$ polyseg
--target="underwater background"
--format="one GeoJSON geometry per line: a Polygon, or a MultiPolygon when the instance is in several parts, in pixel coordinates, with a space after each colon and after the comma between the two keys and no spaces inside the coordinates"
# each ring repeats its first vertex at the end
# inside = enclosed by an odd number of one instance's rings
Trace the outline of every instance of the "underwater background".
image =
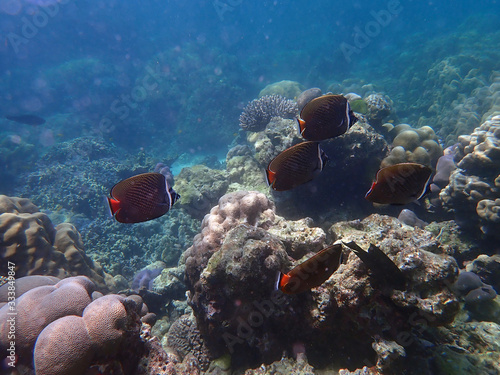
{"type": "Polygon", "coordinates": [[[0,344],[1,374],[211,374],[500,374],[500,184],[500,4],[495,0],[426,2],[420,1],[249,1],[245,0],[155,1],[0,0],[0,285],[0,344]],[[266,183],[265,171],[270,161],[284,150],[303,141],[296,127],[301,93],[312,88],[346,96],[358,120],[344,135],[320,142],[329,161],[316,179],[288,191],[273,191],[266,183]],[[339,268],[324,284],[294,296],[275,291],[276,273],[285,273],[336,241],[355,242],[364,250],[375,244],[405,275],[406,287],[400,290],[345,245],[339,268]],[[162,172],[180,197],[164,216],[143,223],[123,224],[110,217],[105,198],[119,181],[145,172],[162,172]],[[430,192],[419,201],[402,206],[374,204],[364,198],[380,168],[410,161],[428,166],[434,171],[430,192]],[[10,360],[7,317],[9,277],[16,277],[15,361],[10,360]],[[43,287],[35,297],[21,297],[43,287]]]}

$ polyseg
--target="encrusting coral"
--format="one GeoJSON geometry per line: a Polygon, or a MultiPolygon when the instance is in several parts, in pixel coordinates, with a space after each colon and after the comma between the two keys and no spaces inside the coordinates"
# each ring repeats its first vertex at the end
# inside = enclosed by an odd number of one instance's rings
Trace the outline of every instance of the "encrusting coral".
{"type": "Polygon", "coordinates": [[[68,223],[62,223],[55,227],[45,213],[39,212],[37,207],[27,199],[19,198],[11,198],[0,194],[0,233],[2,240],[0,247],[0,254],[4,260],[16,263],[16,276],[20,277],[28,275],[49,275],[61,278],[71,275],[85,275],[89,277],[97,284],[99,289],[106,291],[114,288],[114,282],[112,277],[104,272],[98,263],[94,262],[86,255],[80,235],[74,226],[68,223]]]}
{"type": "Polygon", "coordinates": [[[460,136],[456,155],[457,169],[451,173],[449,185],[440,192],[440,199],[446,208],[454,212],[457,223],[463,228],[482,233],[487,237],[499,238],[500,232],[500,116],[494,116],[491,120],[487,120],[479,127],[474,130],[471,135],[464,135],[460,136]]]}

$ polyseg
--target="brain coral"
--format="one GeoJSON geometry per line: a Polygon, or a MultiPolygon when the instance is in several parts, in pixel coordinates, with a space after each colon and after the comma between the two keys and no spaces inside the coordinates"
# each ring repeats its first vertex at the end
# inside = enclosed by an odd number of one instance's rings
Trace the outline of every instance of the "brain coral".
{"type": "Polygon", "coordinates": [[[450,181],[447,187],[441,191],[440,197],[445,207],[454,212],[456,221],[461,227],[481,232],[488,237],[495,238],[500,238],[500,136],[500,116],[494,116],[491,120],[487,120],[470,135],[463,135],[459,137],[458,151],[455,159],[458,160],[457,168],[450,176],[450,181]]]}
{"type": "MultiPolygon", "coordinates": [[[[159,346],[150,345],[148,340],[141,334],[141,328],[148,326],[141,323],[142,317],[146,317],[148,310],[139,296],[135,295],[127,297],[115,295],[100,296],[94,292],[95,284],[85,276],[66,278],[56,284],[35,287],[27,291],[16,299],[16,363],[27,373],[33,373],[33,367],[37,375],[70,375],[89,374],[89,368],[94,365],[99,367],[100,373],[141,374],[149,374],[143,369],[155,366],[155,358],[165,358],[161,367],[166,366],[168,360],[159,346]],[[142,369],[138,365],[142,359],[142,369]]],[[[6,354],[10,340],[7,334],[9,328],[7,320],[10,305],[5,305],[0,311],[0,350],[6,354]]],[[[42,280],[27,280],[33,285],[39,284],[42,280]]]]}
{"type": "MultiPolygon", "coordinates": [[[[17,338],[16,343],[16,348],[21,359],[29,359],[37,338],[40,333],[48,324],[66,315],[81,315],[86,306],[92,301],[91,295],[95,288],[94,283],[86,277],[81,276],[60,280],[57,284],[37,287],[28,291],[16,299],[17,318],[16,333],[17,338]]],[[[7,335],[9,326],[7,324],[8,305],[5,305],[0,311],[0,347],[6,350],[9,341],[7,335]]]]}
{"type": "Polygon", "coordinates": [[[292,118],[298,114],[298,108],[296,102],[294,101],[278,95],[266,95],[249,103],[244,109],[240,117],[240,127],[245,130],[252,131],[259,131],[264,129],[271,119],[271,118],[276,116],[284,118],[292,118]]]}
{"type": "Polygon", "coordinates": [[[55,228],[47,215],[37,210],[39,209],[26,199],[11,198],[0,194],[0,234],[3,240],[0,244],[0,255],[4,260],[13,262],[16,266],[16,277],[39,274],[55,276],[61,278],[70,275],[86,275],[96,282],[99,288],[106,291],[113,287],[113,282],[111,277],[103,272],[99,265],[86,256],[80,235],[73,225],[66,223],[60,224],[55,228]]]}

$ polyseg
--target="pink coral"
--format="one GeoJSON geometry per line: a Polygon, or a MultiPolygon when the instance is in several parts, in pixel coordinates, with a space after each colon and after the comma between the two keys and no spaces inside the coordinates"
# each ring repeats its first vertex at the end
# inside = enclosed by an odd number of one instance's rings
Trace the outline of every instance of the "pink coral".
{"type": "Polygon", "coordinates": [[[275,221],[274,205],[264,194],[254,191],[240,191],[231,193],[225,195],[219,199],[219,204],[211,209],[210,213],[205,216],[202,222],[202,226],[201,233],[195,236],[193,245],[183,254],[183,258],[186,264],[188,270],[188,276],[193,284],[198,280],[200,272],[205,266],[212,253],[216,251],[221,245],[227,232],[232,228],[240,224],[247,224],[254,226],[268,228],[275,221]]]}

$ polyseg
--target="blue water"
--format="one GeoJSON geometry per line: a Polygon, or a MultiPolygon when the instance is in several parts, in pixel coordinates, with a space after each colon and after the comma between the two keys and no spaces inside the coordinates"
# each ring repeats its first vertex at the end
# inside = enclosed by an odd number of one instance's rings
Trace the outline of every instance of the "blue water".
{"type": "Polygon", "coordinates": [[[497,1],[425,2],[416,1],[394,2],[343,2],[321,1],[313,3],[302,1],[293,2],[201,1],[191,5],[181,1],[152,1],[142,4],[114,1],[89,4],[68,0],[59,3],[54,0],[38,1],[9,0],[2,2],[0,13],[1,35],[0,58],[0,112],[31,112],[46,116],[75,113],[83,124],[76,124],[66,129],[64,139],[91,133],[106,133],[116,143],[131,149],[154,146],[173,149],[177,152],[191,148],[199,152],[216,152],[229,144],[237,130],[237,118],[242,107],[267,84],[285,79],[298,81],[307,87],[325,86],[330,82],[353,78],[373,82],[377,80],[398,79],[407,62],[397,60],[402,53],[410,52],[418,57],[422,42],[407,44],[410,38],[419,37],[427,43],[451,34],[477,28],[481,36],[498,28],[499,5],[497,1]],[[155,55],[173,49],[177,50],[160,68],[179,79],[172,93],[163,97],[164,103],[149,103],[150,97],[144,99],[144,104],[132,102],[128,111],[135,118],[99,124],[115,100],[130,94],[146,65],[153,63],[155,55]],[[358,50],[354,42],[357,30],[365,31],[367,26],[371,33],[358,50]],[[341,48],[347,44],[358,51],[347,56],[341,48]],[[93,61],[73,66],[84,59],[93,61]],[[374,26],[375,14],[381,17],[374,26]],[[194,135],[203,134],[203,142],[194,135]],[[64,64],[74,64],[62,71],[64,64]]]}

